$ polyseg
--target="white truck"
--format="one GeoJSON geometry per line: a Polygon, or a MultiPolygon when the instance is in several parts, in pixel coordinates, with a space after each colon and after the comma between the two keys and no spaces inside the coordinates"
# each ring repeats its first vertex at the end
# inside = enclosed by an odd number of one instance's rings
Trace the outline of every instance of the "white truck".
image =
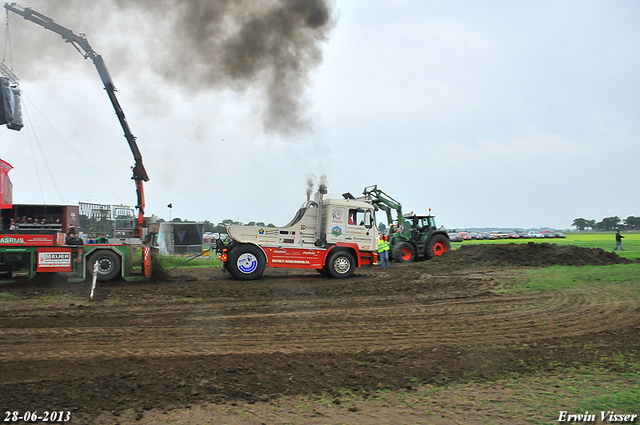
{"type": "Polygon", "coordinates": [[[378,231],[375,222],[374,206],[370,202],[356,200],[349,194],[344,194],[342,199],[322,199],[327,190],[322,185],[312,200],[308,199],[302,205],[290,223],[282,227],[269,227],[230,225],[226,227],[226,232],[232,241],[230,245],[223,248],[219,256],[223,263],[223,269],[239,280],[251,280],[259,278],[267,267],[296,268],[315,269],[323,275],[338,278],[346,278],[352,275],[356,267],[370,266],[374,263],[377,252],[378,231]]]}

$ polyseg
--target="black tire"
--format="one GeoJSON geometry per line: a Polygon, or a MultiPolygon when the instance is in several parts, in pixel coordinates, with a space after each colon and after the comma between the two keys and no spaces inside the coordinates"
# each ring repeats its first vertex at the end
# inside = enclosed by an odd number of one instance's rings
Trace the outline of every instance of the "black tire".
{"type": "Polygon", "coordinates": [[[450,250],[450,240],[445,236],[441,234],[434,234],[428,242],[425,247],[425,258],[432,259],[440,257],[446,251],[450,250]]]}
{"type": "Polygon", "coordinates": [[[254,280],[259,278],[263,273],[266,266],[266,260],[263,252],[257,246],[249,244],[241,244],[232,248],[227,257],[226,268],[233,277],[238,280],[254,280]]]}
{"type": "Polygon", "coordinates": [[[317,272],[324,277],[328,277],[329,275],[328,270],[327,272],[326,268],[322,268],[320,269],[316,269],[317,272]]]}
{"type": "Polygon", "coordinates": [[[355,272],[355,261],[353,256],[348,251],[337,251],[330,254],[326,263],[325,267],[329,275],[335,278],[348,278],[355,272]]]}
{"type": "Polygon", "coordinates": [[[392,254],[392,258],[394,262],[399,263],[407,262],[411,262],[415,261],[415,255],[416,257],[415,249],[411,243],[405,242],[400,242],[393,247],[392,254]]]}
{"type": "Polygon", "coordinates": [[[93,273],[93,268],[95,263],[98,262],[97,275],[97,280],[103,282],[112,280],[120,274],[121,262],[119,255],[112,251],[100,249],[91,254],[86,264],[87,270],[87,275],[91,280],[93,273]]]}

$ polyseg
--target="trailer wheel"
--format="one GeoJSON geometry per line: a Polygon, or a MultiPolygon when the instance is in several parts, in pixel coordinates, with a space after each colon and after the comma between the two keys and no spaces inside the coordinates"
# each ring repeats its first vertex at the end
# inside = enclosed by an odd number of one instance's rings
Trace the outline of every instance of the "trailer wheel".
{"type": "Polygon", "coordinates": [[[266,262],[263,252],[256,246],[249,244],[244,244],[235,246],[228,254],[226,265],[226,267],[231,275],[238,280],[254,280],[259,278],[263,273],[266,266],[266,262]]]}
{"type": "Polygon", "coordinates": [[[415,251],[414,246],[407,242],[402,242],[393,247],[392,255],[393,261],[397,263],[408,262],[413,262],[415,259],[415,251]]]}
{"type": "Polygon", "coordinates": [[[87,262],[87,276],[92,276],[93,272],[93,267],[96,262],[98,262],[97,275],[97,280],[102,281],[109,281],[118,276],[120,269],[120,259],[118,255],[112,251],[108,250],[98,250],[90,256],[87,262]]]}
{"type": "Polygon", "coordinates": [[[355,269],[355,261],[352,255],[345,251],[338,251],[331,254],[330,255],[326,264],[326,267],[330,275],[335,278],[345,278],[349,277],[354,273],[355,269]]]}
{"type": "Polygon", "coordinates": [[[450,242],[448,238],[443,235],[439,234],[434,234],[426,245],[425,250],[425,257],[429,259],[440,257],[442,254],[450,249],[450,242]]]}

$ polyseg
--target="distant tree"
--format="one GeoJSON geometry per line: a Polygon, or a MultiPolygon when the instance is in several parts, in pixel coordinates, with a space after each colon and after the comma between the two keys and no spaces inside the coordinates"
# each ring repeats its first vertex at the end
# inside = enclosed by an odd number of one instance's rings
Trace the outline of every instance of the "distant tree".
{"type": "Polygon", "coordinates": [[[203,223],[203,231],[206,232],[215,232],[214,228],[216,227],[208,220],[205,220],[203,223]]]}
{"type": "Polygon", "coordinates": [[[183,221],[183,220],[177,217],[175,218],[174,218],[170,221],[172,222],[179,223],[183,221]]]}
{"type": "Polygon", "coordinates": [[[593,230],[594,229],[596,228],[596,224],[595,220],[591,219],[592,220],[587,220],[587,227],[593,230]]]}
{"type": "Polygon", "coordinates": [[[217,233],[224,233],[226,225],[245,225],[249,226],[270,227],[277,227],[272,223],[265,224],[264,222],[258,222],[250,221],[249,223],[243,224],[242,222],[229,219],[225,219],[214,226],[212,225],[213,230],[208,230],[217,233]]]}
{"type": "Polygon", "coordinates": [[[621,220],[618,216],[614,216],[612,217],[607,217],[605,218],[601,221],[595,224],[595,228],[598,230],[605,231],[610,231],[616,229],[621,222],[621,220]]]}
{"type": "Polygon", "coordinates": [[[577,227],[575,228],[579,231],[581,231],[585,230],[586,227],[588,227],[587,222],[587,220],[583,218],[577,218],[573,220],[572,226],[577,227]]]}
{"type": "Polygon", "coordinates": [[[624,220],[624,224],[630,229],[635,230],[640,230],[640,217],[630,216],[624,220]]]}
{"type": "Polygon", "coordinates": [[[381,221],[378,225],[378,230],[382,231],[386,231],[386,225],[382,222],[381,221]]]}

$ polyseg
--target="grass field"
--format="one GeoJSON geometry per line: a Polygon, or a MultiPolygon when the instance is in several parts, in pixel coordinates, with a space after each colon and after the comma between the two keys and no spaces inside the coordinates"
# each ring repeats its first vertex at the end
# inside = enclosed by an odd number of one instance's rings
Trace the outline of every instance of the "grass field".
{"type": "MultiPolygon", "coordinates": [[[[586,248],[600,248],[606,251],[613,251],[615,244],[615,232],[570,232],[565,233],[567,237],[564,239],[559,238],[541,239],[510,239],[488,240],[477,240],[452,243],[452,249],[456,249],[465,244],[490,244],[513,243],[552,243],[560,245],[574,245],[586,248]]],[[[640,232],[624,232],[623,247],[625,251],[617,251],[618,255],[624,258],[640,258],[640,232]]]]}

